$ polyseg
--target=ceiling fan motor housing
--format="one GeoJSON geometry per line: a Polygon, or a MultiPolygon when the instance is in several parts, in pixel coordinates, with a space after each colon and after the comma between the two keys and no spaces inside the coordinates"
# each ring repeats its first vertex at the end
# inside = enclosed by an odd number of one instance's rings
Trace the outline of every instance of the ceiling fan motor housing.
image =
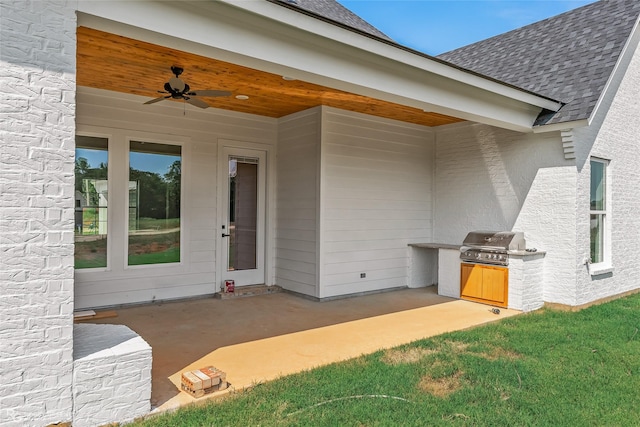
{"type": "Polygon", "coordinates": [[[165,93],[169,95],[159,97],[146,102],[143,104],[153,104],[160,101],[171,98],[174,99],[181,99],[197,107],[204,109],[210,107],[207,103],[199,99],[192,97],[203,96],[215,97],[220,96],[227,96],[231,95],[231,92],[218,90],[206,90],[190,92],[190,86],[177,76],[183,74],[183,67],[172,66],[171,69],[175,76],[170,78],[169,81],[163,85],[164,91],[157,91],[160,93],[165,93]]]}
{"type": "Polygon", "coordinates": [[[173,98],[182,98],[184,94],[188,93],[190,89],[189,85],[185,83],[183,83],[183,88],[177,88],[172,86],[170,82],[166,82],[164,85],[164,89],[169,93],[170,93],[173,98]]]}

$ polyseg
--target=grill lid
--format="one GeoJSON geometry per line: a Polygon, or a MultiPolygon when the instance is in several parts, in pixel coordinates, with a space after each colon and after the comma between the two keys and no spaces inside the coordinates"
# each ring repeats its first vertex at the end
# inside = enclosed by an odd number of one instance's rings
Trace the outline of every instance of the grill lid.
{"type": "Polygon", "coordinates": [[[500,232],[490,231],[473,231],[468,233],[462,244],[465,247],[480,250],[489,251],[525,250],[526,244],[524,237],[524,233],[520,232],[512,232],[504,231],[500,232]]]}

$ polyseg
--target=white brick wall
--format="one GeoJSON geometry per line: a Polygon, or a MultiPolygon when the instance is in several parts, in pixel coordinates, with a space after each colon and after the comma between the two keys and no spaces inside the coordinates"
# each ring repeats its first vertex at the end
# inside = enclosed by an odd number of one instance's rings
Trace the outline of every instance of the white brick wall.
{"type": "Polygon", "coordinates": [[[544,254],[540,252],[533,255],[511,255],[509,262],[509,276],[508,307],[526,312],[535,310],[543,306],[544,254]]]}
{"type": "MultiPolygon", "coordinates": [[[[632,46],[629,57],[619,67],[619,72],[611,81],[608,96],[602,101],[599,114],[594,117],[592,125],[587,128],[576,129],[578,166],[578,208],[577,239],[580,250],[577,254],[575,262],[578,266],[578,277],[576,293],[576,304],[578,305],[638,288],[640,284],[637,279],[640,272],[640,266],[637,255],[640,250],[640,169],[639,165],[640,155],[640,48],[632,46]],[[606,274],[592,276],[587,268],[581,264],[583,259],[589,257],[589,226],[590,156],[599,157],[610,161],[610,185],[612,199],[610,221],[612,229],[611,243],[612,265],[613,270],[606,274]]],[[[636,36],[636,44],[640,36],[636,36]]]]}
{"type": "Polygon", "coordinates": [[[544,262],[544,301],[574,304],[576,277],[575,263],[576,243],[576,170],[572,160],[565,160],[560,132],[545,134],[524,134],[479,124],[463,123],[436,129],[436,164],[434,241],[459,245],[470,230],[505,230],[524,231],[527,245],[547,252],[544,262]]]}
{"type": "Polygon", "coordinates": [[[0,4],[0,346],[0,423],[4,426],[38,426],[71,420],[73,273],[73,184],[75,109],[75,1],[53,1],[3,0],[0,4]]]}
{"type": "Polygon", "coordinates": [[[74,333],[73,414],[73,427],[91,427],[117,422],[127,422],[150,412],[152,352],[151,348],[140,336],[124,325],[107,325],[81,324],[75,326],[74,333]]]}
{"type": "Polygon", "coordinates": [[[637,46],[639,34],[630,45],[629,55],[622,61],[598,112],[589,126],[572,130],[571,135],[575,143],[575,159],[565,159],[561,136],[568,137],[569,132],[525,135],[471,123],[452,125],[436,130],[436,188],[434,240],[451,243],[460,242],[469,229],[510,229],[524,232],[528,245],[547,252],[544,260],[543,301],[572,305],[579,305],[635,289],[640,268],[636,255],[640,249],[640,199],[637,192],[640,187],[640,143],[640,50],[637,46]],[[610,161],[610,181],[612,196],[612,210],[609,219],[612,228],[611,241],[612,270],[604,274],[594,274],[582,262],[589,257],[589,229],[590,155],[610,161]]]}

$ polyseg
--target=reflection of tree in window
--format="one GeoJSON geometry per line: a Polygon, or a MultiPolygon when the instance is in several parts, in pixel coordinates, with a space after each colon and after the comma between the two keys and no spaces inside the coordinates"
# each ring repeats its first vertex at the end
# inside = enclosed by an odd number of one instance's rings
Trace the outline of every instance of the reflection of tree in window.
{"type": "Polygon", "coordinates": [[[108,140],[105,138],[78,136],[76,140],[75,181],[75,268],[79,269],[86,268],[107,267],[107,237],[108,171],[107,167],[108,153],[108,140]]]}
{"type": "Polygon", "coordinates": [[[129,240],[128,265],[135,265],[180,262],[180,220],[181,176],[181,146],[131,141],[130,146],[129,195],[129,240]]]}

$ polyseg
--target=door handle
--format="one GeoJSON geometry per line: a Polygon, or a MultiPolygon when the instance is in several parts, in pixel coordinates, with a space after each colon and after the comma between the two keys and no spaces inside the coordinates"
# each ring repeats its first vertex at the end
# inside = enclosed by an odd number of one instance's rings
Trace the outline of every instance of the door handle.
{"type": "Polygon", "coordinates": [[[229,234],[222,233],[222,237],[225,238],[223,237],[228,237],[231,235],[229,234]]]}

